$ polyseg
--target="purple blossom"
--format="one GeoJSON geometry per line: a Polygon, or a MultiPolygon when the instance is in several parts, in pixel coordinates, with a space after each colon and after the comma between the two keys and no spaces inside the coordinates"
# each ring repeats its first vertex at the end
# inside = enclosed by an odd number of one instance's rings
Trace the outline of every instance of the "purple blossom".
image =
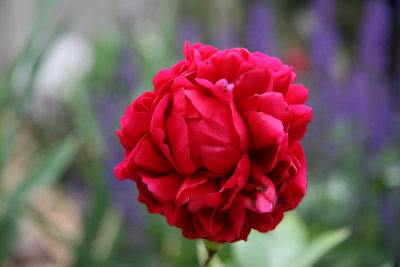
{"type": "Polygon", "coordinates": [[[396,247],[400,245],[399,239],[397,238],[400,233],[398,226],[400,222],[400,207],[398,204],[400,200],[398,196],[400,190],[394,190],[393,192],[387,191],[381,199],[379,206],[379,213],[380,223],[383,234],[384,237],[387,241],[392,247],[396,247]]]}
{"type": "Polygon", "coordinates": [[[364,9],[363,17],[362,18],[363,24],[361,28],[359,41],[358,60],[359,65],[366,70],[369,71],[376,76],[382,75],[386,69],[388,61],[389,42],[390,32],[390,9],[386,0],[367,0],[364,9]]]}
{"type": "Polygon", "coordinates": [[[238,37],[237,35],[238,33],[235,28],[231,25],[224,25],[219,28],[216,40],[216,46],[220,49],[229,49],[236,46],[240,46],[238,42],[238,37]]]}
{"type": "Polygon", "coordinates": [[[338,91],[338,85],[334,77],[333,68],[334,60],[337,54],[338,46],[338,36],[334,19],[334,15],[336,8],[335,1],[325,0],[315,0],[313,3],[312,8],[315,15],[314,22],[314,28],[313,35],[311,39],[311,49],[310,53],[311,57],[312,67],[311,71],[313,87],[319,89],[314,91],[315,98],[310,101],[313,107],[320,110],[320,113],[327,117],[319,118],[323,121],[332,121],[332,114],[337,115],[334,108],[336,107],[341,98],[338,91]]]}
{"type": "MultiPolygon", "coordinates": [[[[339,39],[336,29],[334,14],[336,9],[336,2],[328,0],[316,0],[312,2],[311,10],[314,15],[314,21],[310,47],[311,75],[311,88],[313,88],[309,103],[316,112],[313,121],[315,131],[313,136],[309,135],[305,141],[310,143],[310,145],[315,144],[315,139],[323,140],[329,137],[335,124],[342,116],[342,111],[338,108],[342,103],[342,96],[339,91],[340,87],[334,76],[334,61],[337,55],[339,39]]],[[[322,157],[324,157],[327,163],[335,161],[340,152],[340,146],[332,142],[328,142],[321,151],[320,147],[317,148],[322,157]]]]}
{"type": "Polygon", "coordinates": [[[129,94],[129,91],[133,90],[133,89],[136,84],[136,76],[138,71],[136,65],[136,63],[132,48],[128,45],[124,45],[120,54],[119,63],[117,67],[116,76],[117,81],[120,85],[119,90],[121,94],[129,94]]]}
{"type": "Polygon", "coordinates": [[[132,50],[128,45],[122,48],[116,71],[116,79],[115,83],[117,85],[112,92],[107,92],[100,96],[97,102],[98,106],[97,111],[99,115],[99,120],[104,136],[107,151],[106,156],[106,161],[107,175],[109,178],[109,184],[111,192],[117,206],[121,211],[128,223],[132,225],[139,225],[139,220],[136,197],[133,190],[134,184],[130,180],[123,181],[119,181],[114,177],[113,168],[122,160],[123,155],[114,129],[119,129],[119,119],[121,116],[122,108],[125,104],[125,95],[132,95],[132,91],[136,84],[136,75],[137,71],[132,50]]]}
{"type": "Polygon", "coordinates": [[[201,36],[199,26],[196,22],[195,20],[191,20],[187,19],[188,20],[184,20],[181,24],[180,35],[179,41],[180,39],[179,45],[183,44],[186,40],[190,42],[191,43],[196,43],[201,41],[201,36]]]}
{"type": "Polygon", "coordinates": [[[247,47],[248,47],[250,51],[257,51],[271,55],[275,55],[277,53],[276,48],[276,42],[274,30],[275,26],[275,19],[272,11],[270,6],[265,1],[254,0],[249,2],[248,10],[247,15],[248,20],[246,34],[247,47]]]}
{"type": "Polygon", "coordinates": [[[390,10],[387,1],[383,0],[368,0],[365,5],[362,19],[363,23],[361,27],[358,43],[357,60],[354,73],[348,89],[348,96],[350,100],[349,106],[353,111],[356,120],[361,125],[367,139],[370,149],[375,150],[381,148],[387,139],[390,126],[390,117],[389,84],[387,73],[389,54],[390,50],[388,46],[390,37],[390,10]]]}

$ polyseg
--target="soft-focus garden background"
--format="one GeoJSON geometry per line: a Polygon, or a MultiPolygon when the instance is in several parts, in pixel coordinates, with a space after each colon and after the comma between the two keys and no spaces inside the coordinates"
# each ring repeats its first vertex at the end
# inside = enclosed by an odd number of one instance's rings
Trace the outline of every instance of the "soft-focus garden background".
{"type": "Polygon", "coordinates": [[[132,181],[117,181],[113,175],[113,167],[121,160],[123,153],[114,134],[125,106],[145,90],[152,90],[152,78],[159,69],[169,67],[182,57],[183,40],[208,43],[222,49],[240,46],[281,58],[285,63],[293,66],[299,80],[311,90],[308,104],[314,108],[314,119],[303,142],[308,159],[309,192],[296,212],[289,213],[275,232],[261,235],[253,232],[249,241],[225,246],[213,266],[297,267],[306,266],[337,267],[368,266],[400,266],[400,0],[276,0],[272,1],[250,0],[131,0],[72,0],[0,0],[0,266],[136,266],[141,267],[196,266],[204,253],[195,241],[183,239],[179,230],[169,227],[160,215],[149,215],[144,207],[136,202],[137,192],[132,181]]]}

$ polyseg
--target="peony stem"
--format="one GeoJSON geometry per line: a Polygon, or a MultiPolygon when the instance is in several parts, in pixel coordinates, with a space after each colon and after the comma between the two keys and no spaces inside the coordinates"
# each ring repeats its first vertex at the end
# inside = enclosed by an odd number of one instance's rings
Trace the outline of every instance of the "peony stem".
{"type": "Polygon", "coordinates": [[[203,265],[203,267],[207,267],[213,258],[219,250],[221,246],[221,244],[206,240],[202,240],[204,241],[204,244],[207,250],[208,254],[207,258],[203,265]]]}

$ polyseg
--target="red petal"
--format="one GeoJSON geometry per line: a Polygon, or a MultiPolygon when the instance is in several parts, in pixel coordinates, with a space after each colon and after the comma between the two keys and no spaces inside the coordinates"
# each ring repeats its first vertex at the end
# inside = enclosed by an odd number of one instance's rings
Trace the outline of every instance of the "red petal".
{"type": "Polygon", "coordinates": [[[272,73],[273,85],[273,91],[283,93],[281,94],[286,94],[291,83],[295,78],[295,74],[292,72],[292,68],[287,66],[288,65],[283,65],[283,67],[277,71],[272,73]]]}
{"type": "Polygon", "coordinates": [[[306,159],[301,145],[299,142],[295,142],[290,148],[289,151],[292,164],[291,167],[293,171],[292,172],[293,177],[288,178],[286,182],[284,182],[279,192],[279,201],[285,210],[290,210],[296,208],[304,196],[306,192],[307,187],[306,170],[306,159]]]}
{"type": "Polygon", "coordinates": [[[181,185],[183,178],[179,175],[173,174],[159,178],[155,178],[149,177],[144,173],[140,173],[142,180],[147,186],[148,190],[158,199],[165,200],[175,200],[178,191],[181,185]]]}
{"type": "Polygon", "coordinates": [[[240,147],[242,152],[244,152],[248,150],[249,142],[249,140],[247,128],[245,123],[242,118],[237,111],[235,103],[232,101],[230,101],[230,106],[232,114],[233,123],[236,131],[237,132],[240,139],[240,147]]]}
{"type": "Polygon", "coordinates": [[[256,111],[265,113],[271,115],[276,118],[282,121],[288,120],[290,115],[290,111],[288,106],[285,102],[282,94],[275,92],[267,92],[260,95],[253,95],[246,98],[242,101],[239,106],[239,110],[242,112],[256,111]]]}
{"type": "Polygon", "coordinates": [[[214,192],[216,193],[211,193],[206,196],[206,205],[209,207],[217,207],[222,203],[223,199],[222,194],[219,192],[214,192]]]}
{"type": "Polygon", "coordinates": [[[204,183],[207,182],[207,178],[203,177],[187,177],[182,184],[177,194],[176,200],[176,204],[180,206],[188,202],[189,200],[189,194],[191,190],[199,185],[204,183]]]}
{"type": "Polygon", "coordinates": [[[192,50],[190,44],[190,42],[186,40],[184,43],[183,50],[184,57],[188,60],[192,60],[192,50]]]}
{"type": "Polygon", "coordinates": [[[224,198],[228,200],[221,209],[221,211],[228,210],[231,205],[238,192],[244,188],[249,178],[250,168],[250,161],[246,153],[239,162],[233,174],[225,183],[221,183],[221,188],[218,192],[224,192],[224,198]]]}
{"type": "Polygon", "coordinates": [[[243,115],[249,130],[250,138],[250,149],[257,150],[270,145],[276,144],[280,144],[284,137],[284,129],[283,125],[281,121],[269,115],[265,114],[261,112],[244,112],[243,115]]]}
{"type": "Polygon", "coordinates": [[[303,85],[299,84],[291,84],[285,96],[285,99],[288,104],[293,105],[295,104],[300,105],[305,103],[308,97],[309,93],[308,91],[303,85]]]}
{"type": "Polygon", "coordinates": [[[197,186],[189,193],[189,202],[188,209],[192,212],[196,212],[206,206],[206,198],[205,196],[211,193],[215,193],[218,189],[218,187],[216,183],[212,181],[209,180],[208,182],[197,186]]]}
{"type": "Polygon", "coordinates": [[[146,205],[150,213],[162,213],[163,209],[163,204],[155,198],[154,197],[148,190],[146,186],[142,181],[138,180],[136,183],[139,193],[138,200],[142,203],[146,205]]]}
{"type": "Polygon", "coordinates": [[[163,88],[166,84],[170,82],[179,75],[181,75],[185,73],[185,72],[189,67],[189,62],[185,60],[182,60],[175,64],[174,66],[169,69],[160,70],[155,76],[153,80],[154,90],[156,94],[160,94],[164,91],[163,88]]]}
{"type": "Polygon", "coordinates": [[[278,158],[280,147],[278,144],[274,144],[267,146],[259,150],[252,151],[250,152],[250,156],[251,160],[259,166],[263,172],[267,172],[271,171],[276,164],[278,160],[278,158]]]}
{"type": "Polygon", "coordinates": [[[185,96],[182,89],[178,89],[174,94],[172,111],[166,122],[166,130],[168,138],[172,152],[175,162],[180,170],[184,174],[191,174],[196,170],[196,166],[192,163],[191,158],[190,160],[191,155],[188,136],[188,131],[187,126],[185,122],[184,116],[185,112],[185,96]]]}
{"type": "Polygon", "coordinates": [[[149,131],[150,122],[151,114],[147,112],[134,112],[129,115],[125,115],[122,120],[122,135],[119,135],[121,143],[129,144],[129,147],[132,149],[137,143],[142,136],[149,131]]]}
{"type": "Polygon", "coordinates": [[[164,210],[164,214],[166,218],[167,223],[172,226],[182,227],[185,223],[190,217],[189,213],[186,208],[182,207],[177,207],[174,203],[173,201],[168,201],[164,203],[163,204],[164,210]]]}
{"type": "Polygon", "coordinates": [[[289,131],[289,140],[301,140],[304,135],[307,129],[308,123],[312,122],[312,108],[309,107],[304,105],[292,105],[290,106],[293,112],[292,119],[290,122],[289,131]]]}
{"type": "Polygon", "coordinates": [[[150,136],[149,136],[143,140],[140,147],[138,146],[133,152],[135,155],[134,159],[134,163],[141,168],[145,169],[145,170],[157,173],[167,173],[173,171],[173,169],[164,155],[163,155],[150,136]]]}
{"type": "Polygon", "coordinates": [[[242,196],[238,194],[232,203],[232,204],[229,210],[229,212],[231,219],[233,223],[234,229],[236,233],[235,238],[239,238],[245,219],[245,215],[244,200],[242,196]]]}
{"type": "Polygon", "coordinates": [[[176,169],[178,169],[171,155],[170,149],[166,143],[165,125],[164,121],[166,114],[169,103],[170,94],[165,94],[161,99],[158,104],[155,108],[150,124],[150,131],[153,138],[155,142],[159,148],[163,153],[168,160],[171,165],[176,169]]]}
{"type": "Polygon", "coordinates": [[[198,91],[196,90],[185,90],[185,94],[191,101],[193,105],[200,113],[204,118],[212,120],[216,122],[221,125],[225,125],[232,121],[230,113],[228,106],[222,103],[216,99],[211,97],[206,96],[198,91]]]}
{"type": "Polygon", "coordinates": [[[271,79],[270,75],[268,71],[264,69],[255,69],[242,74],[238,81],[236,83],[233,91],[233,95],[236,103],[239,103],[243,99],[248,96],[255,94],[261,94],[267,91],[267,88],[269,84],[271,79]]]}
{"type": "Polygon", "coordinates": [[[217,80],[217,76],[216,69],[213,63],[212,65],[209,60],[206,61],[197,63],[197,73],[196,77],[200,79],[205,79],[211,82],[212,84],[216,82],[217,80]]]}
{"type": "Polygon", "coordinates": [[[218,77],[221,79],[225,79],[229,82],[227,83],[233,82],[233,80],[237,77],[240,66],[244,59],[236,53],[230,52],[224,57],[224,58],[221,63],[221,68],[218,69],[219,73],[218,77]]]}
{"type": "Polygon", "coordinates": [[[228,146],[220,147],[222,146],[212,146],[202,145],[201,148],[202,161],[203,161],[205,167],[210,171],[216,173],[224,174],[230,172],[236,166],[242,155],[238,150],[232,147],[228,146]]]}
{"type": "Polygon", "coordinates": [[[175,162],[180,170],[184,174],[192,174],[196,170],[196,166],[192,162],[190,158],[191,154],[190,153],[190,149],[188,141],[188,133],[184,118],[174,112],[168,119],[166,123],[166,128],[170,145],[175,162]]]}

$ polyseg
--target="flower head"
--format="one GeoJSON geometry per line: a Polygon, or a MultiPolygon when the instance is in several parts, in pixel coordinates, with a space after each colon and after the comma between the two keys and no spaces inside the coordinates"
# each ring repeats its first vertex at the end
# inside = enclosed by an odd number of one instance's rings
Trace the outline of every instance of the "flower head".
{"type": "Polygon", "coordinates": [[[136,182],[139,192],[139,201],[145,204],[150,212],[163,214],[170,225],[181,228],[185,237],[193,239],[200,238],[222,243],[245,240],[252,229],[264,232],[272,230],[282,220],[284,211],[295,209],[306,192],[306,160],[300,142],[312,117],[311,108],[303,105],[308,96],[308,90],[300,84],[294,84],[295,78],[292,68],[283,64],[280,60],[257,52],[252,54],[242,47],[220,51],[213,47],[197,43],[191,46],[187,41],[184,47],[185,60],[180,61],[169,69],[162,70],[154,77],[154,91],[145,93],[128,106],[121,120],[121,129],[116,132],[125,151],[125,158],[115,169],[115,175],[120,179],[131,179],[136,182]]]}

